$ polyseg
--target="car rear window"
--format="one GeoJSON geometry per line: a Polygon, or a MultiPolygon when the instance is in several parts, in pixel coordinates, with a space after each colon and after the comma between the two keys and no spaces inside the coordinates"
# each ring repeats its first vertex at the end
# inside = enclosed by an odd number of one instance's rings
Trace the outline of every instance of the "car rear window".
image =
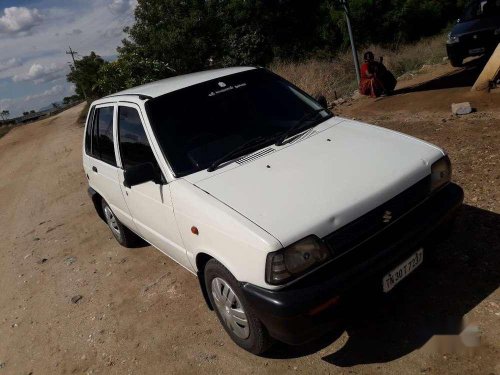
{"type": "Polygon", "coordinates": [[[114,106],[98,108],[95,111],[92,133],[92,148],[91,153],[94,157],[114,166],[116,166],[116,161],[113,138],[113,118],[114,106]]]}
{"type": "Polygon", "coordinates": [[[90,111],[86,128],[85,139],[85,151],[89,156],[92,153],[91,148],[92,128],[94,116],[95,108],[96,107],[92,107],[90,111]]]}

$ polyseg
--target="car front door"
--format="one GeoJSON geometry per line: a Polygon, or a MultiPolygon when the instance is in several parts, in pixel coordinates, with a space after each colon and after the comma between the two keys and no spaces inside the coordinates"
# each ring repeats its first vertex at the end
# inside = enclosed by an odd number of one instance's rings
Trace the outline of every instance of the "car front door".
{"type": "Polygon", "coordinates": [[[151,163],[161,173],[157,160],[145,130],[139,107],[130,103],[119,103],[118,108],[118,138],[120,159],[119,180],[124,197],[140,235],[147,241],[186,268],[191,269],[176,222],[169,187],[166,182],[159,184],[151,181],[128,188],[124,186],[124,169],[145,163],[151,163]]]}
{"type": "Polygon", "coordinates": [[[86,173],[88,177],[90,186],[102,196],[106,201],[116,216],[124,225],[135,231],[135,227],[125,201],[123,197],[118,179],[118,175],[117,160],[114,140],[116,131],[116,104],[110,104],[104,104],[95,106],[92,110],[87,125],[85,141],[85,153],[84,157],[88,159],[85,164],[87,168],[86,173]]]}

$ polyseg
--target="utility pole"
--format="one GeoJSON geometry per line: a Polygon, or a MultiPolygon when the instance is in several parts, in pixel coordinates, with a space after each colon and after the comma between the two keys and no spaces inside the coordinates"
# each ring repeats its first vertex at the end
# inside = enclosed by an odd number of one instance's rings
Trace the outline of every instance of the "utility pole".
{"type": "Polygon", "coordinates": [[[78,54],[78,52],[72,50],[70,46],[69,47],[69,51],[66,51],[67,56],[68,55],[71,55],[73,62],[73,63],[76,68],[76,65],[74,55],[78,54]]]}
{"type": "MultiPolygon", "coordinates": [[[[73,66],[75,70],[76,68],[76,64],[75,60],[74,55],[78,54],[78,52],[72,50],[70,46],[69,47],[69,51],[66,51],[67,56],[68,55],[71,55],[73,63],[73,66]]],[[[82,92],[86,101],[87,101],[87,98],[83,85],[80,87],[82,88],[82,92]]]]}
{"type": "Polygon", "coordinates": [[[343,7],[345,14],[348,30],[353,57],[356,74],[356,77],[359,85],[361,79],[360,74],[360,65],[353,34],[352,29],[350,17],[350,13],[348,4],[348,0],[340,0],[340,3],[343,7]]]}

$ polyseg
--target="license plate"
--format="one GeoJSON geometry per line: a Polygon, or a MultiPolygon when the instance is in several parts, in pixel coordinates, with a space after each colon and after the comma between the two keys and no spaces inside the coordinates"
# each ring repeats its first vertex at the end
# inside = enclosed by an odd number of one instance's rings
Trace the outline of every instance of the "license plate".
{"type": "Polygon", "coordinates": [[[423,260],[423,249],[420,249],[410,257],[384,276],[382,281],[383,285],[383,291],[386,293],[393,289],[393,288],[413,271],[422,264],[423,260]]]}
{"type": "Polygon", "coordinates": [[[469,54],[476,54],[485,52],[485,48],[477,48],[475,49],[471,49],[469,50],[469,54]]]}

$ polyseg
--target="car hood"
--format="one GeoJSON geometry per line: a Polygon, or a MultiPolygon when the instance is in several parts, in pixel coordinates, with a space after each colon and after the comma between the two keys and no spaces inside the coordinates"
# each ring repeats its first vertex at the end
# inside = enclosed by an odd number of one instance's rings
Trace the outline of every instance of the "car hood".
{"type": "Polygon", "coordinates": [[[465,34],[487,30],[494,30],[500,27],[500,17],[496,16],[497,17],[492,17],[475,19],[458,23],[454,26],[451,32],[452,35],[460,36],[465,34]]]}
{"type": "Polygon", "coordinates": [[[240,213],[264,229],[286,246],[311,234],[323,237],[380,205],[430,174],[431,164],[444,155],[441,149],[414,138],[374,126],[335,117],[302,135],[287,145],[280,147],[273,146],[240,159],[228,166],[211,173],[204,171],[186,178],[200,188],[240,213]]]}

